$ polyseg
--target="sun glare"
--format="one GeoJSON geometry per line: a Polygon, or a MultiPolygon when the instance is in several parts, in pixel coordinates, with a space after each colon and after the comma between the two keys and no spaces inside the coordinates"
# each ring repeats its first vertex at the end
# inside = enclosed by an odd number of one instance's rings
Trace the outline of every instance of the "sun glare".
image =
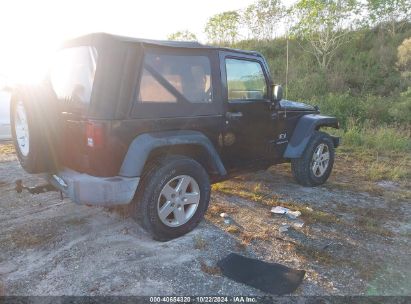
{"type": "Polygon", "coordinates": [[[17,83],[31,83],[40,81],[47,71],[49,60],[60,43],[66,39],[94,32],[105,32],[127,36],[156,39],[165,39],[170,34],[177,31],[187,29],[197,34],[200,41],[204,42],[204,26],[207,20],[211,15],[224,11],[242,8],[254,0],[236,0],[216,1],[217,5],[211,5],[207,2],[188,0],[178,0],[174,2],[157,0],[147,1],[123,0],[118,1],[112,0],[103,1],[95,0],[86,1],[82,0],[64,0],[60,1],[46,0],[14,0],[5,2],[2,6],[2,13],[0,19],[0,35],[1,39],[0,56],[0,87],[5,78],[8,84],[17,83]],[[188,11],[193,12],[187,15],[188,11]]]}
{"type": "Polygon", "coordinates": [[[26,43],[17,43],[13,45],[13,48],[10,48],[4,51],[0,59],[1,73],[3,77],[9,85],[13,85],[17,83],[32,84],[38,83],[42,81],[48,69],[49,62],[57,46],[50,42],[52,39],[44,37],[44,39],[37,39],[36,43],[29,47],[26,43]]]}

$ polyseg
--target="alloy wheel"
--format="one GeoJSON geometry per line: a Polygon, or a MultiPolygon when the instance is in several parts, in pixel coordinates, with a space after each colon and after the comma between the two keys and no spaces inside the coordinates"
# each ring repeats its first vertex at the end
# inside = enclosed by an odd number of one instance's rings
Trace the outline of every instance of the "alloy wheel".
{"type": "Polygon", "coordinates": [[[185,175],[180,175],[168,181],[161,191],[158,199],[157,208],[158,215],[163,224],[170,227],[178,227],[186,223],[194,216],[200,201],[200,191],[198,183],[191,176],[185,175]]]}
{"type": "Polygon", "coordinates": [[[322,143],[316,147],[316,148],[313,155],[311,163],[311,169],[313,173],[316,177],[320,177],[323,176],[327,169],[329,164],[330,155],[328,146],[326,144],[322,143]]]}
{"type": "Polygon", "coordinates": [[[15,126],[14,124],[15,130],[17,143],[21,154],[24,156],[27,156],[29,152],[29,133],[27,117],[26,111],[22,101],[18,101],[16,105],[15,116],[14,115],[15,126]]]}

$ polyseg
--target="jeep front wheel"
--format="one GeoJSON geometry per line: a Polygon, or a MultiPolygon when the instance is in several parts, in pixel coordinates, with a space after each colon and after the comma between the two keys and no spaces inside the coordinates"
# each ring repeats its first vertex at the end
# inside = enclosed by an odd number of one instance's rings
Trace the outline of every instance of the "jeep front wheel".
{"type": "Polygon", "coordinates": [[[208,207],[210,196],[210,181],[207,173],[199,163],[192,159],[181,156],[175,156],[162,159],[157,162],[149,168],[142,178],[136,198],[137,207],[135,216],[140,218],[144,228],[157,240],[166,241],[183,235],[194,229],[202,219],[208,207]]]}
{"type": "Polygon", "coordinates": [[[303,154],[300,158],[291,160],[291,166],[293,175],[298,183],[304,186],[317,186],[326,182],[331,173],[334,161],[334,145],[330,136],[325,133],[316,131],[309,142],[303,154]]]}

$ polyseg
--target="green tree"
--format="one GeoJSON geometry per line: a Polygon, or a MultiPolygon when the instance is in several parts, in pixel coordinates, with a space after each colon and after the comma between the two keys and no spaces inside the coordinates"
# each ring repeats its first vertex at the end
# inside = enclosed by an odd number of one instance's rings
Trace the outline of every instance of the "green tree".
{"type": "Polygon", "coordinates": [[[293,6],[291,11],[295,18],[296,22],[292,27],[293,34],[299,39],[308,41],[305,48],[300,44],[306,52],[311,53],[316,59],[321,69],[326,70],[333,59],[338,49],[348,41],[348,36],[349,32],[347,27],[354,24],[358,15],[358,2],[355,0],[300,0],[293,6]]]}
{"type": "Polygon", "coordinates": [[[244,11],[242,15],[242,21],[243,23],[251,34],[252,38],[259,39],[265,39],[269,40],[273,38],[275,33],[276,27],[281,23],[281,19],[284,13],[285,9],[282,4],[281,0],[257,0],[256,2],[247,7],[244,11]]]}
{"type": "Polygon", "coordinates": [[[195,34],[187,30],[182,30],[184,31],[178,31],[169,35],[167,38],[168,40],[181,41],[196,41],[198,40],[195,34]]]}
{"type": "Polygon", "coordinates": [[[410,20],[411,16],[411,0],[367,0],[367,8],[368,10],[370,23],[373,25],[379,25],[383,28],[387,30],[390,35],[393,36],[410,20]]]}
{"type": "Polygon", "coordinates": [[[209,41],[213,43],[220,44],[224,44],[233,43],[237,40],[239,33],[238,29],[239,27],[240,15],[235,11],[227,11],[213,16],[209,19],[205,27],[205,31],[209,41]]]}

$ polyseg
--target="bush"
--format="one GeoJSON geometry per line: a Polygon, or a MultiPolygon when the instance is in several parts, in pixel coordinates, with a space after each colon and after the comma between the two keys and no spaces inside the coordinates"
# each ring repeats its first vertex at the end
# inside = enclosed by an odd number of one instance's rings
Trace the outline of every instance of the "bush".
{"type": "Polygon", "coordinates": [[[364,142],[363,137],[363,135],[360,129],[359,128],[354,126],[354,127],[348,129],[346,132],[342,133],[342,137],[344,145],[357,147],[362,146],[364,142]]]}
{"type": "Polygon", "coordinates": [[[397,101],[392,103],[392,105],[388,111],[390,116],[392,117],[394,121],[400,124],[404,124],[410,126],[411,124],[411,86],[407,91],[403,93],[399,96],[397,101]]]}
{"type": "Polygon", "coordinates": [[[322,97],[317,97],[313,99],[310,103],[319,106],[321,113],[337,117],[339,121],[342,128],[346,128],[350,120],[356,120],[356,123],[361,123],[366,120],[364,101],[360,98],[352,96],[348,94],[334,95],[336,94],[329,94],[322,97]]]}
{"type": "Polygon", "coordinates": [[[390,151],[407,152],[411,151],[411,137],[410,130],[396,128],[387,126],[374,128],[368,127],[364,127],[361,129],[357,126],[351,126],[345,131],[340,131],[340,136],[342,137],[342,141],[345,146],[354,148],[361,147],[371,149],[376,152],[382,153],[390,151]]]}
{"type": "Polygon", "coordinates": [[[411,143],[410,136],[409,132],[404,131],[391,127],[382,127],[375,129],[365,129],[364,135],[363,137],[365,146],[374,150],[383,152],[384,151],[409,151],[411,148],[411,143]]]}
{"type": "Polygon", "coordinates": [[[319,106],[321,113],[337,117],[343,129],[349,128],[349,123],[354,124],[361,128],[366,121],[368,125],[377,127],[390,124],[401,125],[404,127],[411,125],[411,88],[409,89],[410,95],[404,94],[398,96],[384,97],[375,96],[371,95],[362,97],[354,96],[347,94],[330,94],[313,98],[309,103],[319,106]]]}

